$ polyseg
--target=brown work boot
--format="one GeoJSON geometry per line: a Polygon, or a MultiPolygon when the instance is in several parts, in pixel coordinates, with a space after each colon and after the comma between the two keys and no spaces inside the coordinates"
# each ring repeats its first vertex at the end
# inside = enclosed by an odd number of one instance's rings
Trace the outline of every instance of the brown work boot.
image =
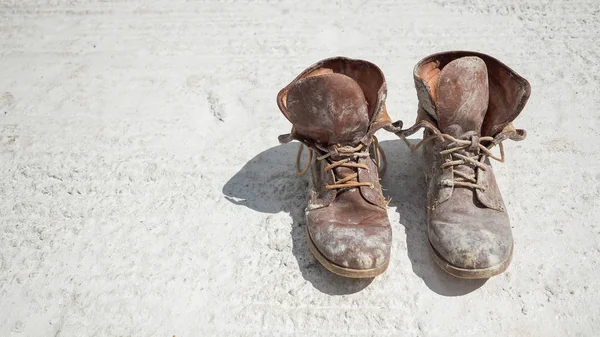
{"type": "Polygon", "coordinates": [[[379,178],[380,162],[383,157],[374,134],[380,128],[390,126],[391,122],[385,108],[386,82],[381,70],[370,62],[338,57],[320,61],[307,69],[278,93],[277,100],[280,109],[293,126],[290,134],[280,136],[280,143],[286,143],[294,139],[301,142],[297,160],[298,175],[304,174],[311,167],[312,181],[306,213],[308,243],[311,251],[320,263],[332,272],[342,276],[356,278],[373,277],[385,272],[389,262],[392,233],[387,213],[387,203],[382,194],[379,178]],[[310,159],[305,169],[300,170],[299,160],[303,144],[309,148],[310,159]]]}
{"type": "Polygon", "coordinates": [[[462,278],[487,278],[501,273],[507,269],[513,255],[513,240],[508,215],[495,179],[489,158],[503,162],[504,154],[501,142],[506,139],[521,140],[525,138],[525,130],[515,130],[511,123],[520,114],[530,95],[530,84],[501,62],[487,55],[460,51],[435,54],[421,60],[414,69],[414,78],[419,100],[417,124],[396,134],[403,138],[424,127],[423,141],[412,148],[424,145],[425,172],[428,183],[428,236],[433,257],[437,264],[451,275],[462,278]],[[501,157],[494,156],[489,149],[499,144],[501,157]]]}

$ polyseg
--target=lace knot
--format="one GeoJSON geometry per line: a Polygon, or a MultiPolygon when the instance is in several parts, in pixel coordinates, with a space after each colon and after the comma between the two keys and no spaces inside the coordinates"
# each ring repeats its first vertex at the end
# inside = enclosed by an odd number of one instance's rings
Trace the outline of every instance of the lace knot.
{"type": "MultiPolygon", "coordinates": [[[[423,120],[412,127],[406,130],[397,133],[414,151],[424,144],[435,139],[437,139],[443,142],[447,142],[445,148],[438,153],[442,156],[448,156],[440,166],[441,169],[465,166],[466,165],[475,167],[485,171],[488,168],[485,162],[487,158],[491,158],[500,162],[504,162],[504,149],[500,139],[488,136],[481,137],[476,131],[469,131],[457,139],[451,135],[443,133],[435,126],[431,123],[423,120]],[[406,139],[406,135],[416,132],[420,128],[425,128],[430,130],[434,134],[429,137],[425,138],[415,145],[410,144],[406,139]],[[493,155],[490,150],[494,145],[499,145],[501,155],[500,158],[493,155]]],[[[439,183],[443,186],[450,187],[461,186],[485,191],[488,187],[477,183],[477,178],[474,170],[463,170],[453,169],[454,177],[452,181],[443,181],[439,183]]]]}
{"type": "MultiPolygon", "coordinates": [[[[326,149],[318,148],[314,150],[309,147],[309,159],[307,164],[301,171],[300,166],[300,160],[304,144],[301,143],[297,154],[296,169],[299,176],[304,175],[309,169],[313,158],[312,154],[315,150],[323,154],[316,157],[316,160],[321,161],[327,160],[327,164],[324,168],[325,172],[333,171],[334,180],[334,184],[326,184],[325,188],[328,190],[335,189],[351,188],[363,186],[374,188],[373,182],[358,182],[358,173],[360,169],[369,170],[368,164],[360,163],[358,159],[370,156],[370,147],[362,143],[356,146],[346,146],[332,145],[326,149]],[[339,167],[350,168],[356,172],[341,177],[339,172],[335,169],[339,167]]],[[[381,173],[385,170],[386,162],[385,155],[374,135],[372,145],[374,152],[375,165],[379,168],[381,173]]]]}

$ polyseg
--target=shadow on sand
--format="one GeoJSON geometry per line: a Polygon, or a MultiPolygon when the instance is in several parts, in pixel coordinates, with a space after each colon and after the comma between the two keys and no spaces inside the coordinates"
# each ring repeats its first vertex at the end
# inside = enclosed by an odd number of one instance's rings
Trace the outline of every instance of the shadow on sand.
{"type": "MultiPolygon", "coordinates": [[[[293,245],[292,252],[296,259],[303,277],[321,292],[333,295],[349,294],[359,292],[370,284],[373,279],[348,279],[330,273],[313,258],[306,243],[304,208],[306,204],[306,192],[308,188],[308,177],[296,177],[294,163],[298,147],[298,143],[291,143],[270,148],[258,154],[242,167],[223,187],[223,193],[230,202],[264,213],[277,213],[282,211],[290,214],[293,220],[291,231],[293,245]]],[[[407,252],[413,270],[432,291],[445,296],[458,296],[466,294],[482,286],[486,280],[461,280],[448,275],[436,266],[428,253],[426,227],[426,192],[422,166],[421,152],[412,152],[401,140],[395,141],[384,141],[380,143],[388,157],[388,169],[382,181],[386,198],[391,198],[390,207],[395,207],[405,228],[407,245],[407,252]]],[[[395,235],[395,240],[404,239],[395,235]]],[[[392,254],[400,254],[403,252],[392,252],[392,254]]],[[[394,270],[388,269],[388,273],[394,270]]]]}

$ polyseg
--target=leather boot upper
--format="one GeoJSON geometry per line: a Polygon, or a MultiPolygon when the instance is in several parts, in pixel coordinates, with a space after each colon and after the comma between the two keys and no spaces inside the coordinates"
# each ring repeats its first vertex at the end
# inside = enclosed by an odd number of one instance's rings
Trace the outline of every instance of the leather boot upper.
{"type": "Polygon", "coordinates": [[[318,62],[303,72],[278,94],[278,106],[293,126],[291,134],[280,138],[283,143],[295,139],[310,147],[317,156],[311,165],[312,183],[306,212],[308,232],[315,245],[326,258],[337,265],[354,269],[365,269],[374,268],[386,262],[389,257],[391,242],[391,231],[386,208],[387,204],[382,194],[379,182],[378,168],[370,153],[375,131],[391,123],[385,108],[386,85],[383,75],[375,65],[365,61],[337,57],[318,62]],[[345,184],[353,187],[339,187],[345,184]]]}
{"type": "Polygon", "coordinates": [[[487,55],[470,52],[449,52],[432,55],[419,62],[415,68],[414,75],[419,101],[419,116],[416,125],[427,126],[423,139],[433,139],[424,145],[426,174],[428,181],[428,234],[431,245],[446,261],[455,266],[467,269],[482,269],[497,265],[511,256],[513,241],[509,220],[489,159],[491,155],[487,150],[506,139],[521,140],[526,136],[524,130],[515,130],[511,123],[521,112],[530,94],[530,87],[528,82],[502,63],[487,55]]]}

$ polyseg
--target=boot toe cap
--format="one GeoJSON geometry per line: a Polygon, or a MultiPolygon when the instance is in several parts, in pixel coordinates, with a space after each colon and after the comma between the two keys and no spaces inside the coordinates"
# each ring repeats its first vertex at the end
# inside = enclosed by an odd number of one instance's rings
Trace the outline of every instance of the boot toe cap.
{"type": "Polygon", "coordinates": [[[334,223],[323,226],[309,227],[309,232],[310,238],[320,253],[333,263],[346,268],[361,270],[376,268],[386,263],[389,258],[391,242],[391,229],[389,225],[373,227],[374,226],[352,226],[334,223]]]}
{"type": "Polygon", "coordinates": [[[437,253],[450,264],[457,267],[467,269],[482,269],[491,268],[502,264],[510,258],[512,253],[512,236],[510,232],[510,226],[508,231],[498,228],[503,226],[483,226],[459,224],[445,222],[433,221],[429,227],[429,239],[430,243],[437,253]]]}

